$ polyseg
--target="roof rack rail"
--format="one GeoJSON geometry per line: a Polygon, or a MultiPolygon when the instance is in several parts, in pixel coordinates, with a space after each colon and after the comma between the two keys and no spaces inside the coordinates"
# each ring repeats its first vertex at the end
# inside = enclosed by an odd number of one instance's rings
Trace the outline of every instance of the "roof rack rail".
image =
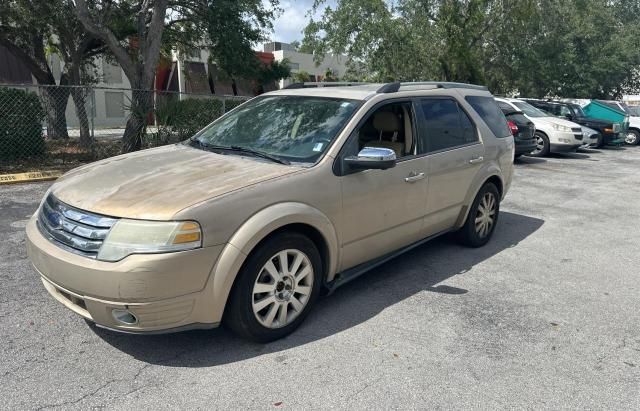
{"type": "Polygon", "coordinates": [[[335,82],[299,82],[290,84],[282,89],[300,89],[304,88],[325,87],[334,87],[355,86],[369,84],[365,82],[342,82],[339,81],[335,82]]]}
{"type": "Polygon", "coordinates": [[[398,82],[391,82],[393,83],[389,83],[385,84],[379,88],[376,92],[377,93],[393,93],[398,91],[402,83],[398,82]]]}
{"type": "Polygon", "coordinates": [[[451,89],[458,88],[473,89],[477,90],[488,91],[488,87],[484,86],[465,83],[451,82],[425,81],[419,82],[394,82],[385,84],[377,90],[377,93],[391,93],[399,91],[401,87],[410,87],[419,88],[423,87],[432,89],[435,88],[451,89]]]}

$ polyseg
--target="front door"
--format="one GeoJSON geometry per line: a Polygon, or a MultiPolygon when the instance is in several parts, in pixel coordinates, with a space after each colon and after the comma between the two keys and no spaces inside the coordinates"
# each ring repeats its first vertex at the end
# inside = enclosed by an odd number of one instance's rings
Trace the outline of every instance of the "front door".
{"type": "Polygon", "coordinates": [[[341,227],[342,255],[340,270],[344,270],[403,247],[419,239],[425,212],[425,205],[428,182],[428,163],[426,159],[418,155],[421,149],[415,137],[416,131],[413,104],[409,101],[400,101],[386,104],[375,108],[350,138],[341,154],[342,158],[355,154],[364,147],[383,147],[392,149],[396,152],[397,162],[395,167],[385,170],[370,170],[348,173],[341,178],[343,205],[343,223],[341,227]]]}

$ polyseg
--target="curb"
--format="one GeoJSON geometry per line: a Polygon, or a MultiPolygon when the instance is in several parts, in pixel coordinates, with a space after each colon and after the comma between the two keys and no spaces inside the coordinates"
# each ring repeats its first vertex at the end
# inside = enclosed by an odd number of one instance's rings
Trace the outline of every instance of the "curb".
{"type": "Polygon", "coordinates": [[[22,183],[34,182],[43,181],[54,180],[60,177],[64,173],[60,171],[43,171],[41,172],[33,172],[10,174],[0,174],[0,185],[4,185],[22,183]]]}

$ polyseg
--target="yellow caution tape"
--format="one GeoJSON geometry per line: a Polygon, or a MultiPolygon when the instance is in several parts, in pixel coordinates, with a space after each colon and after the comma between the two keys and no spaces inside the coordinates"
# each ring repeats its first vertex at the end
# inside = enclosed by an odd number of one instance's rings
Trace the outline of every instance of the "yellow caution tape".
{"type": "Polygon", "coordinates": [[[0,174],[0,185],[39,181],[44,181],[57,179],[59,177],[63,174],[61,171],[41,171],[39,172],[33,172],[10,174],[0,174]]]}

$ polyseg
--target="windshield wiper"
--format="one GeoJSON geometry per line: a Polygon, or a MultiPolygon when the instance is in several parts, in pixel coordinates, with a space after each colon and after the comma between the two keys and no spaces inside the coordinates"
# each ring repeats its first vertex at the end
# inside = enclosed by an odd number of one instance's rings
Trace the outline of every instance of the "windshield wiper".
{"type": "Polygon", "coordinates": [[[264,152],[236,145],[228,146],[212,144],[204,142],[198,139],[190,139],[191,143],[200,147],[206,150],[216,150],[233,151],[240,152],[253,155],[253,156],[262,158],[267,159],[280,164],[288,165],[292,164],[290,162],[284,159],[269,154],[264,152]]]}
{"type": "Polygon", "coordinates": [[[234,145],[227,148],[230,149],[241,152],[251,154],[255,156],[270,160],[274,162],[286,165],[290,165],[291,163],[284,159],[278,157],[261,151],[239,146],[234,145]]]}

